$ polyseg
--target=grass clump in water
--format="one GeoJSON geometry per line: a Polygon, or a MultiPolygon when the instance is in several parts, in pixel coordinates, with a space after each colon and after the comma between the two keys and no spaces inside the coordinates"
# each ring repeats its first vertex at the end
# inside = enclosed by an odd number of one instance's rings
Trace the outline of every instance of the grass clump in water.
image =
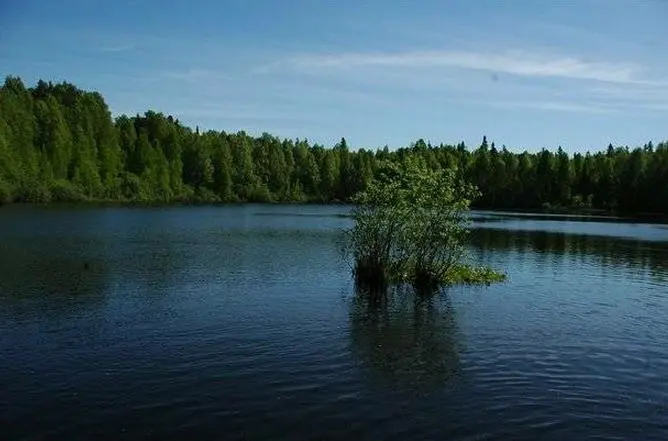
{"type": "Polygon", "coordinates": [[[498,283],[507,280],[507,276],[503,273],[497,271],[489,267],[481,266],[476,266],[468,264],[461,264],[456,266],[444,281],[444,284],[448,285],[459,284],[484,284],[489,285],[493,283],[498,283]]]}

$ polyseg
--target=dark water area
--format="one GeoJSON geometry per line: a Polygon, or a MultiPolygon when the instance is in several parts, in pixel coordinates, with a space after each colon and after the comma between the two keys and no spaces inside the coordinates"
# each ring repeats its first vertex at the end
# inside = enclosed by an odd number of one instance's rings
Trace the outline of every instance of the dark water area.
{"type": "Polygon", "coordinates": [[[120,208],[72,208],[4,207],[0,212],[0,440],[157,440],[206,439],[239,440],[628,439],[668,439],[668,230],[665,225],[610,219],[475,213],[470,248],[472,259],[506,271],[509,282],[488,287],[453,287],[431,299],[416,297],[408,290],[396,289],[381,303],[355,294],[349,270],[339,255],[340,231],[349,225],[345,207],[247,205],[228,207],[120,208]]]}

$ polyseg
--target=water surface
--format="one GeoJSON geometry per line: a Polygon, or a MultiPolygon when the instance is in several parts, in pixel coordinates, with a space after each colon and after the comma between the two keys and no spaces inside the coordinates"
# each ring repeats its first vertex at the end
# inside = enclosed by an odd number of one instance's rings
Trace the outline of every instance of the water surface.
{"type": "Polygon", "coordinates": [[[662,225],[615,219],[560,218],[476,213],[470,247],[473,258],[507,271],[510,282],[485,288],[455,287],[432,299],[417,298],[408,291],[393,291],[383,304],[355,295],[347,267],[338,254],[341,229],[349,226],[345,207],[247,205],[230,207],[134,208],[66,208],[6,207],[0,210],[0,427],[6,440],[164,439],[358,439],[362,440],[451,439],[668,439],[668,230],[662,225]]]}

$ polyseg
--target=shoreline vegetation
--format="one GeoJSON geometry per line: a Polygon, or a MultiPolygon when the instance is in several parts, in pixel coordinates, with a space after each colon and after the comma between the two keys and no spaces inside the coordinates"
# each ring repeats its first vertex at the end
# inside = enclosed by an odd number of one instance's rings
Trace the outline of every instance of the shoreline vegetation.
{"type": "Polygon", "coordinates": [[[601,152],[569,155],[562,150],[514,153],[483,138],[481,145],[472,149],[462,143],[454,145],[433,145],[420,139],[407,147],[351,150],[344,139],[330,148],[301,139],[281,139],[265,133],[255,138],[244,132],[202,131],[184,126],[176,118],[152,111],[136,116],[121,115],[113,118],[101,94],[80,89],[69,83],[54,84],[40,81],[33,87],[26,87],[20,78],[8,76],[0,89],[0,203],[78,203],[108,205],[210,204],[244,202],[291,203],[349,203],[377,177],[384,163],[402,164],[410,158],[420,158],[431,171],[452,170],[457,177],[476,186],[483,195],[471,202],[471,209],[565,213],[638,215],[668,216],[668,143],[648,144],[634,149],[609,146],[601,152]]]}

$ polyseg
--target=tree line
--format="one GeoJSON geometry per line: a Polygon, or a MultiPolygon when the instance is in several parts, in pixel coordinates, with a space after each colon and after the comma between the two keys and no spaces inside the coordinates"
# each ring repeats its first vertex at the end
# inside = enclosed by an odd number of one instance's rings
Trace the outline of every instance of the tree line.
{"type": "Polygon", "coordinates": [[[454,169],[458,176],[476,185],[482,194],[472,205],[477,208],[516,209],[568,208],[668,214],[668,142],[634,148],[609,146],[601,152],[569,155],[560,148],[555,152],[544,149],[536,153],[514,153],[483,138],[480,146],[470,150],[463,142],[456,145],[433,145],[420,139],[408,147],[351,150],[344,139],[330,148],[301,139],[280,139],[267,133],[255,138],[244,132],[201,131],[187,127],[171,116],[149,110],[142,115],[113,117],[100,93],[81,90],[66,82],[56,84],[40,81],[33,87],[27,88],[19,77],[8,76],[0,90],[0,202],[112,201],[131,202],[321,202],[348,201],[368,185],[385,163],[403,163],[410,157],[421,157],[433,170],[454,169]]]}

